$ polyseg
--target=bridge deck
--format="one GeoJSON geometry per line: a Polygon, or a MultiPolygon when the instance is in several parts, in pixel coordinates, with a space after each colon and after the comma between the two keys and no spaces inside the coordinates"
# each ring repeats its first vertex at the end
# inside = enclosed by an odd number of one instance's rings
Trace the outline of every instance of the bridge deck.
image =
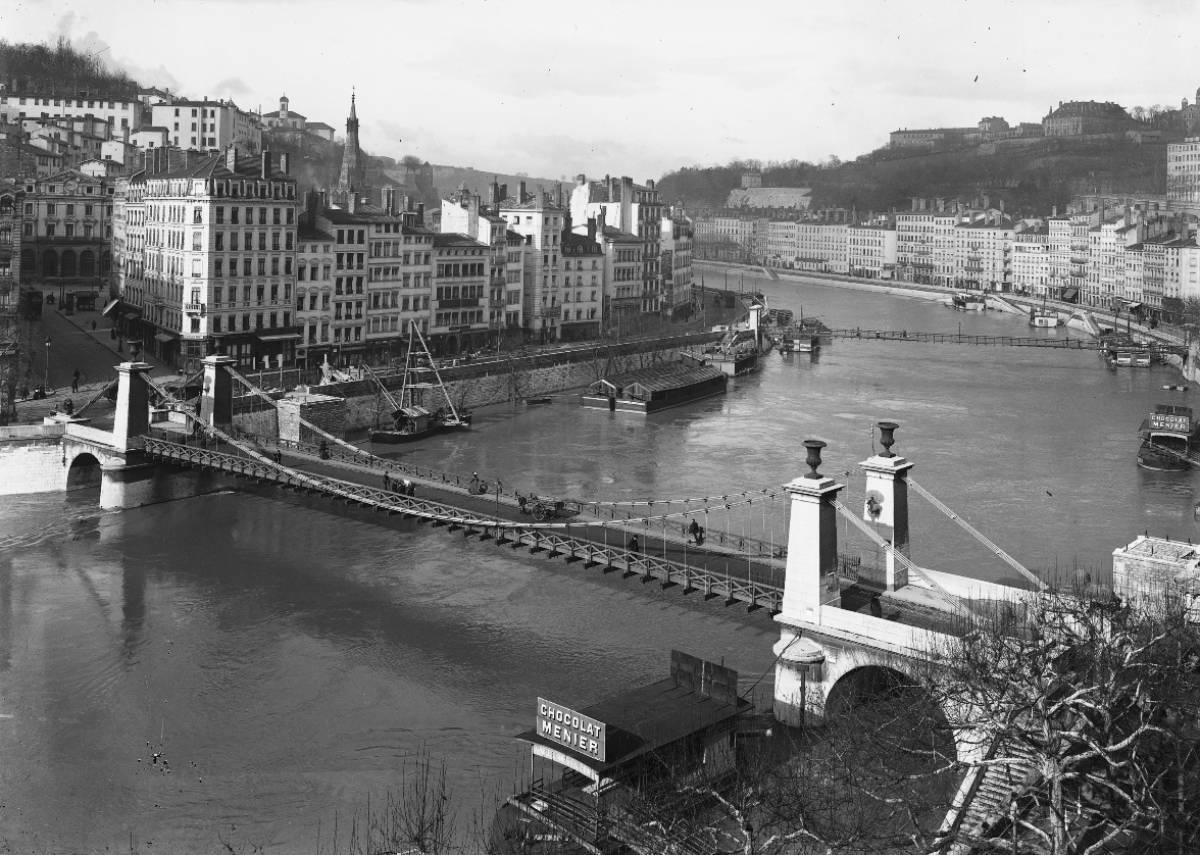
{"type": "MultiPolygon", "coordinates": [[[[836,329],[829,332],[830,338],[964,344],[983,346],[1000,346],[1087,350],[1105,350],[1109,345],[1105,342],[1093,338],[1073,337],[1068,334],[1061,337],[1029,337],[976,335],[957,333],[942,333],[896,330],[836,329]]],[[[1187,346],[1154,342],[1150,342],[1139,346],[1156,353],[1186,354],[1187,346]]]]}
{"type": "MultiPolygon", "coordinates": [[[[694,545],[669,533],[664,538],[661,522],[600,521],[579,516],[557,521],[554,527],[532,521],[510,496],[472,495],[452,485],[428,481],[418,482],[415,497],[383,489],[381,470],[323,459],[289,450],[264,450],[268,456],[278,453],[278,464],[263,463],[246,456],[238,447],[214,442],[200,444],[180,433],[157,429],[143,440],[146,455],[179,465],[211,468],[293,489],[320,493],[357,505],[409,516],[509,546],[602,568],[603,572],[621,572],[625,578],[638,578],[643,584],[656,583],[663,589],[678,587],[683,594],[701,592],[706,600],[721,598],[726,605],[743,605],[770,615],[780,612],[785,571],[784,561],[741,554],[727,548],[694,545]],[[629,549],[629,537],[638,535],[638,550],[629,549]]],[[[909,625],[946,631],[948,617],[919,598],[883,595],[885,617],[909,625]]],[[[871,592],[849,580],[844,581],[841,607],[854,611],[868,612],[871,592]]]]}

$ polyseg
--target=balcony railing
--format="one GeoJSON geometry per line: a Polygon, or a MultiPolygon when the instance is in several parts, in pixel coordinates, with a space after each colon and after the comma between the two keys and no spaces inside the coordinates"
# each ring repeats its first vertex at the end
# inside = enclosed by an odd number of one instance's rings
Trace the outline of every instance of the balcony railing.
{"type": "Polygon", "coordinates": [[[485,298],[479,297],[474,298],[455,298],[439,300],[434,301],[434,307],[438,309],[479,308],[483,307],[483,302],[485,298]]]}
{"type": "Polygon", "coordinates": [[[184,305],[184,311],[189,314],[197,314],[204,315],[204,304],[200,303],[188,303],[184,305]]]}

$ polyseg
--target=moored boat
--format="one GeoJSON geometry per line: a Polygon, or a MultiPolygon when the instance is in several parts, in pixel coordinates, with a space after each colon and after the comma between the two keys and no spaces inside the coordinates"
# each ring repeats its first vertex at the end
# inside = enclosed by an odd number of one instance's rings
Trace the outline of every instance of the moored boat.
{"type": "Polygon", "coordinates": [[[1050,309],[1034,307],[1031,311],[1029,323],[1030,327],[1044,327],[1042,328],[1057,327],[1063,325],[1063,321],[1060,315],[1055,311],[1050,309]]]}
{"type": "Polygon", "coordinates": [[[1142,439],[1137,458],[1138,465],[1146,469],[1161,471],[1180,471],[1189,469],[1192,463],[1191,451],[1200,440],[1200,428],[1197,424],[1191,407],[1159,403],[1139,430],[1142,439]]]}
{"type": "Polygon", "coordinates": [[[952,305],[955,309],[963,311],[981,311],[986,309],[986,303],[983,295],[970,292],[958,292],[952,296],[952,305]]]}
{"type": "Polygon", "coordinates": [[[391,444],[418,440],[441,432],[463,430],[470,427],[472,417],[464,408],[454,406],[421,334],[415,324],[411,324],[399,399],[394,396],[383,382],[368,367],[363,369],[378,385],[381,393],[391,405],[392,426],[388,428],[377,427],[368,433],[371,442],[391,444]],[[438,388],[446,404],[432,412],[425,405],[426,399],[424,391],[438,388]],[[420,363],[429,366],[437,382],[434,384],[414,381],[420,363]],[[420,349],[414,347],[414,335],[420,349]]]}

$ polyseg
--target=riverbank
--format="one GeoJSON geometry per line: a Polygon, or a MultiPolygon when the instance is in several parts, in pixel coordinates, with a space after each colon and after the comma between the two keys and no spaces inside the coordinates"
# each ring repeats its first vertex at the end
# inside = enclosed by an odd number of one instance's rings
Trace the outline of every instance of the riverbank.
{"type": "Polygon", "coordinates": [[[950,292],[946,289],[910,283],[898,283],[890,281],[886,284],[879,280],[869,280],[833,274],[791,271],[752,265],[743,265],[721,262],[704,261],[694,262],[693,267],[711,267],[715,270],[735,270],[759,273],[780,282],[785,282],[791,280],[824,287],[871,292],[896,296],[924,299],[941,302],[947,298],[950,292]]]}
{"type": "MultiPolygon", "coordinates": [[[[1090,315],[1098,327],[1108,327],[1115,330],[1126,329],[1129,333],[1153,341],[1170,344],[1192,344],[1188,358],[1169,356],[1167,364],[1177,369],[1188,382],[1200,382],[1200,369],[1192,355],[1200,356],[1200,349],[1184,329],[1161,324],[1155,327],[1135,322],[1127,315],[1121,315],[1099,307],[1084,306],[1063,301],[1044,299],[1012,292],[980,292],[1001,299],[1025,311],[1043,306],[1068,315],[1090,315]]],[[[694,263],[694,267],[751,272],[779,282],[796,281],[804,284],[837,289],[868,292],[943,302],[957,290],[913,283],[889,281],[886,285],[877,280],[867,280],[836,274],[786,271],[754,265],[746,265],[721,262],[704,261],[694,263]]],[[[1073,330],[1084,328],[1072,325],[1073,330]]]]}

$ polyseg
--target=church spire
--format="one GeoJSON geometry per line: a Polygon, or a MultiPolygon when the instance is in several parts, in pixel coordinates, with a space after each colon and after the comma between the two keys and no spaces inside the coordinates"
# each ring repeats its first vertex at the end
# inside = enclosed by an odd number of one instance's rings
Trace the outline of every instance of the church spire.
{"type": "Polygon", "coordinates": [[[345,201],[351,194],[361,194],[366,191],[365,168],[365,160],[360,149],[358,136],[359,124],[356,112],[356,94],[352,88],[351,108],[346,123],[345,147],[338,182],[335,190],[337,201],[345,201]]]}

